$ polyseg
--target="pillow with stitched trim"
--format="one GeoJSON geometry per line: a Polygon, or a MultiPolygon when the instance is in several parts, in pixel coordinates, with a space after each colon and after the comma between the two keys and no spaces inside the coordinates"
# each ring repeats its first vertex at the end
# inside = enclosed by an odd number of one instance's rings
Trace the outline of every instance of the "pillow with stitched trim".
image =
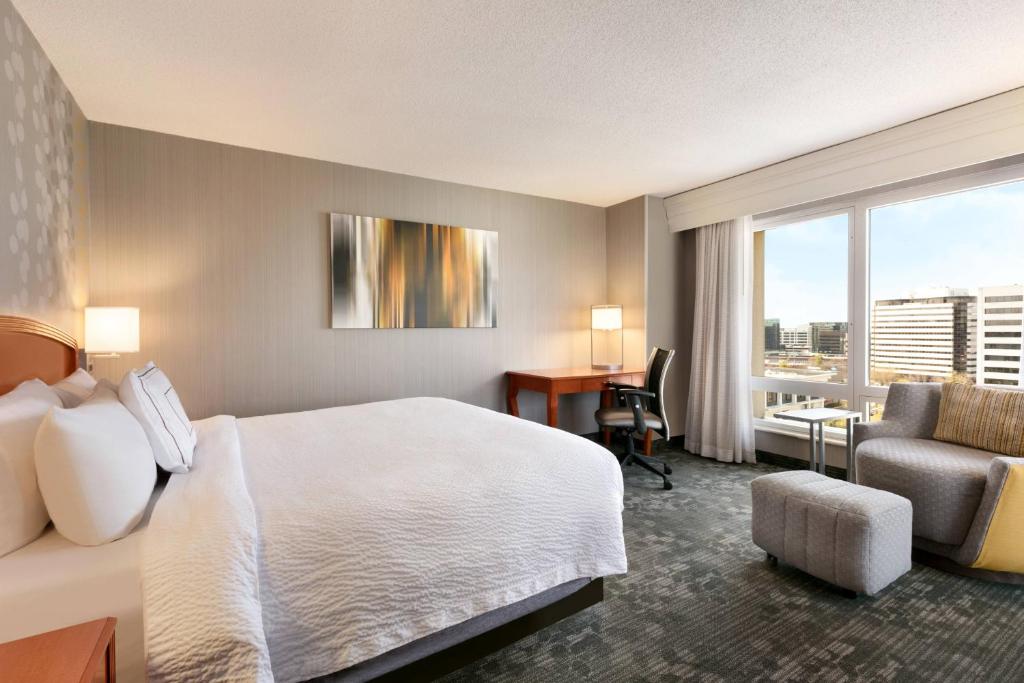
{"type": "Polygon", "coordinates": [[[156,463],[163,469],[172,473],[183,473],[190,469],[196,442],[196,434],[174,389],[166,375],[153,362],[149,362],[144,368],[127,372],[119,387],[119,399],[141,424],[151,445],[156,463]]]}

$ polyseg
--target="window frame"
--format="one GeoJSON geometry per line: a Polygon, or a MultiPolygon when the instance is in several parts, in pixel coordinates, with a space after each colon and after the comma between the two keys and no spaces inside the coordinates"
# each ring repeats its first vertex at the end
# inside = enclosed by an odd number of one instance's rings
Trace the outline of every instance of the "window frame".
{"type": "MultiPolygon", "coordinates": [[[[884,403],[888,393],[888,386],[871,385],[869,378],[870,364],[870,210],[877,208],[1008,183],[1024,181],[1024,162],[1000,167],[966,171],[959,174],[942,173],[940,178],[926,178],[918,182],[868,190],[841,197],[793,208],[754,216],[750,224],[752,233],[801,222],[848,213],[847,319],[848,325],[847,382],[843,384],[761,377],[751,374],[751,391],[802,394],[834,400],[845,400],[850,408],[866,415],[869,403],[884,403]]],[[[783,432],[806,438],[805,429],[800,425],[783,421],[754,417],[755,429],[778,433],[783,432]]],[[[843,430],[826,427],[835,437],[843,430]]],[[[1023,391],[1024,387],[1002,387],[1023,391]]]]}

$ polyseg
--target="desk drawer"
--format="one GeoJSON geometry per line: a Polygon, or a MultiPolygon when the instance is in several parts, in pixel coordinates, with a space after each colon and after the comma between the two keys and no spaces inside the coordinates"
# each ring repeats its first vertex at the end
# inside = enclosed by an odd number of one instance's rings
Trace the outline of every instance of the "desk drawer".
{"type": "Polygon", "coordinates": [[[577,378],[560,378],[554,382],[555,394],[571,394],[578,393],[582,391],[589,391],[586,389],[581,389],[581,380],[577,378]]]}
{"type": "Polygon", "coordinates": [[[605,385],[608,380],[604,378],[589,378],[581,380],[579,392],[593,392],[602,391],[605,387],[605,385]]]}

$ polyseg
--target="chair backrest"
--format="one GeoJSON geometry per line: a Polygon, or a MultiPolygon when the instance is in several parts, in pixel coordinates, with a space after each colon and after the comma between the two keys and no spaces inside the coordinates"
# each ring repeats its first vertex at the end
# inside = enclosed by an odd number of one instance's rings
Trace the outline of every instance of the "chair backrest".
{"type": "Polygon", "coordinates": [[[664,408],[664,384],[668,368],[674,356],[675,350],[655,347],[652,351],[648,360],[644,384],[644,390],[655,394],[655,398],[649,400],[648,409],[660,417],[663,425],[662,429],[657,431],[667,440],[671,434],[664,408]]]}
{"type": "Polygon", "coordinates": [[[942,390],[942,383],[892,383],[889,387],[882,419],[900,423],[917,438],[930,438],[935,430],[938,419],[942,390]]]}

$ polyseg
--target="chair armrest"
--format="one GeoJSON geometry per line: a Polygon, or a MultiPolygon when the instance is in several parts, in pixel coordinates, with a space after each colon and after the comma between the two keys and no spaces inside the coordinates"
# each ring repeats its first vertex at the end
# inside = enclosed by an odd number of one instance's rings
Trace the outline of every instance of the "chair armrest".
{"type": "Polygon", "coordinates": [[[635,389],[639,389],[641,388],[634,385],[610,381],[606,381],[604,385],[606,389],[614,390],[617,393],[623,390],[635,389]]]}
{"type": "Polygon", "coordinates": [[[853,425],[853,447],[854,453],[861,442],[871,439],[887,437],[920,438],[927,438],[931,435],[920,435],[915,425],[900,421],[892,420],[882,420],[874,422],[858,422],[853,425]]]}
{"type": "Polygon", "coordinates": [[[1020,541],[1024,526],[1024,458],[1000,456],[993,459],[989,467],[985,490],[982,500],[958,561],[976,568],[1000,572],[1024,573],[1024,544],[1020,541]]]}
{"type": "Polygon", "coordinates": [[[646,409],[646,399],[650,399],[656,396],[654,393],[634,388],[627,389],[623,388],[618,390],[619,393],[633,412],[635,427],[638,434],[645,434],[647,430],[644,414],[646,409]]]}
{"type": "Polygon", "coordinates": [[[862,423],[854,426],[853,443],[855,451],[859,443],[868,439],[884,437],[931,438],[935,430],[941,399],[941,385],[937,383],[897,383],[890,384],[885,402],[884,419],[879,422],[862,423]]]}
{"type": "Polygon", "coordinates": [[[611,390],[614,394],[614,401],[621,407],[625,407],[626,404],[624,398],[620,392],[623,390],[634,389],[638,389],[640,388],[633,385],[611,381],[610,380],[605,382],[604,386],[606,390],[611,390]]]}
{"type": "Polygon", "coordinates": [[[632,387],[628,388],[623,388],[618,390],[621,396],[638,396],[646,398],[653,398],[657,395],[655,393],[632,387]]]}

